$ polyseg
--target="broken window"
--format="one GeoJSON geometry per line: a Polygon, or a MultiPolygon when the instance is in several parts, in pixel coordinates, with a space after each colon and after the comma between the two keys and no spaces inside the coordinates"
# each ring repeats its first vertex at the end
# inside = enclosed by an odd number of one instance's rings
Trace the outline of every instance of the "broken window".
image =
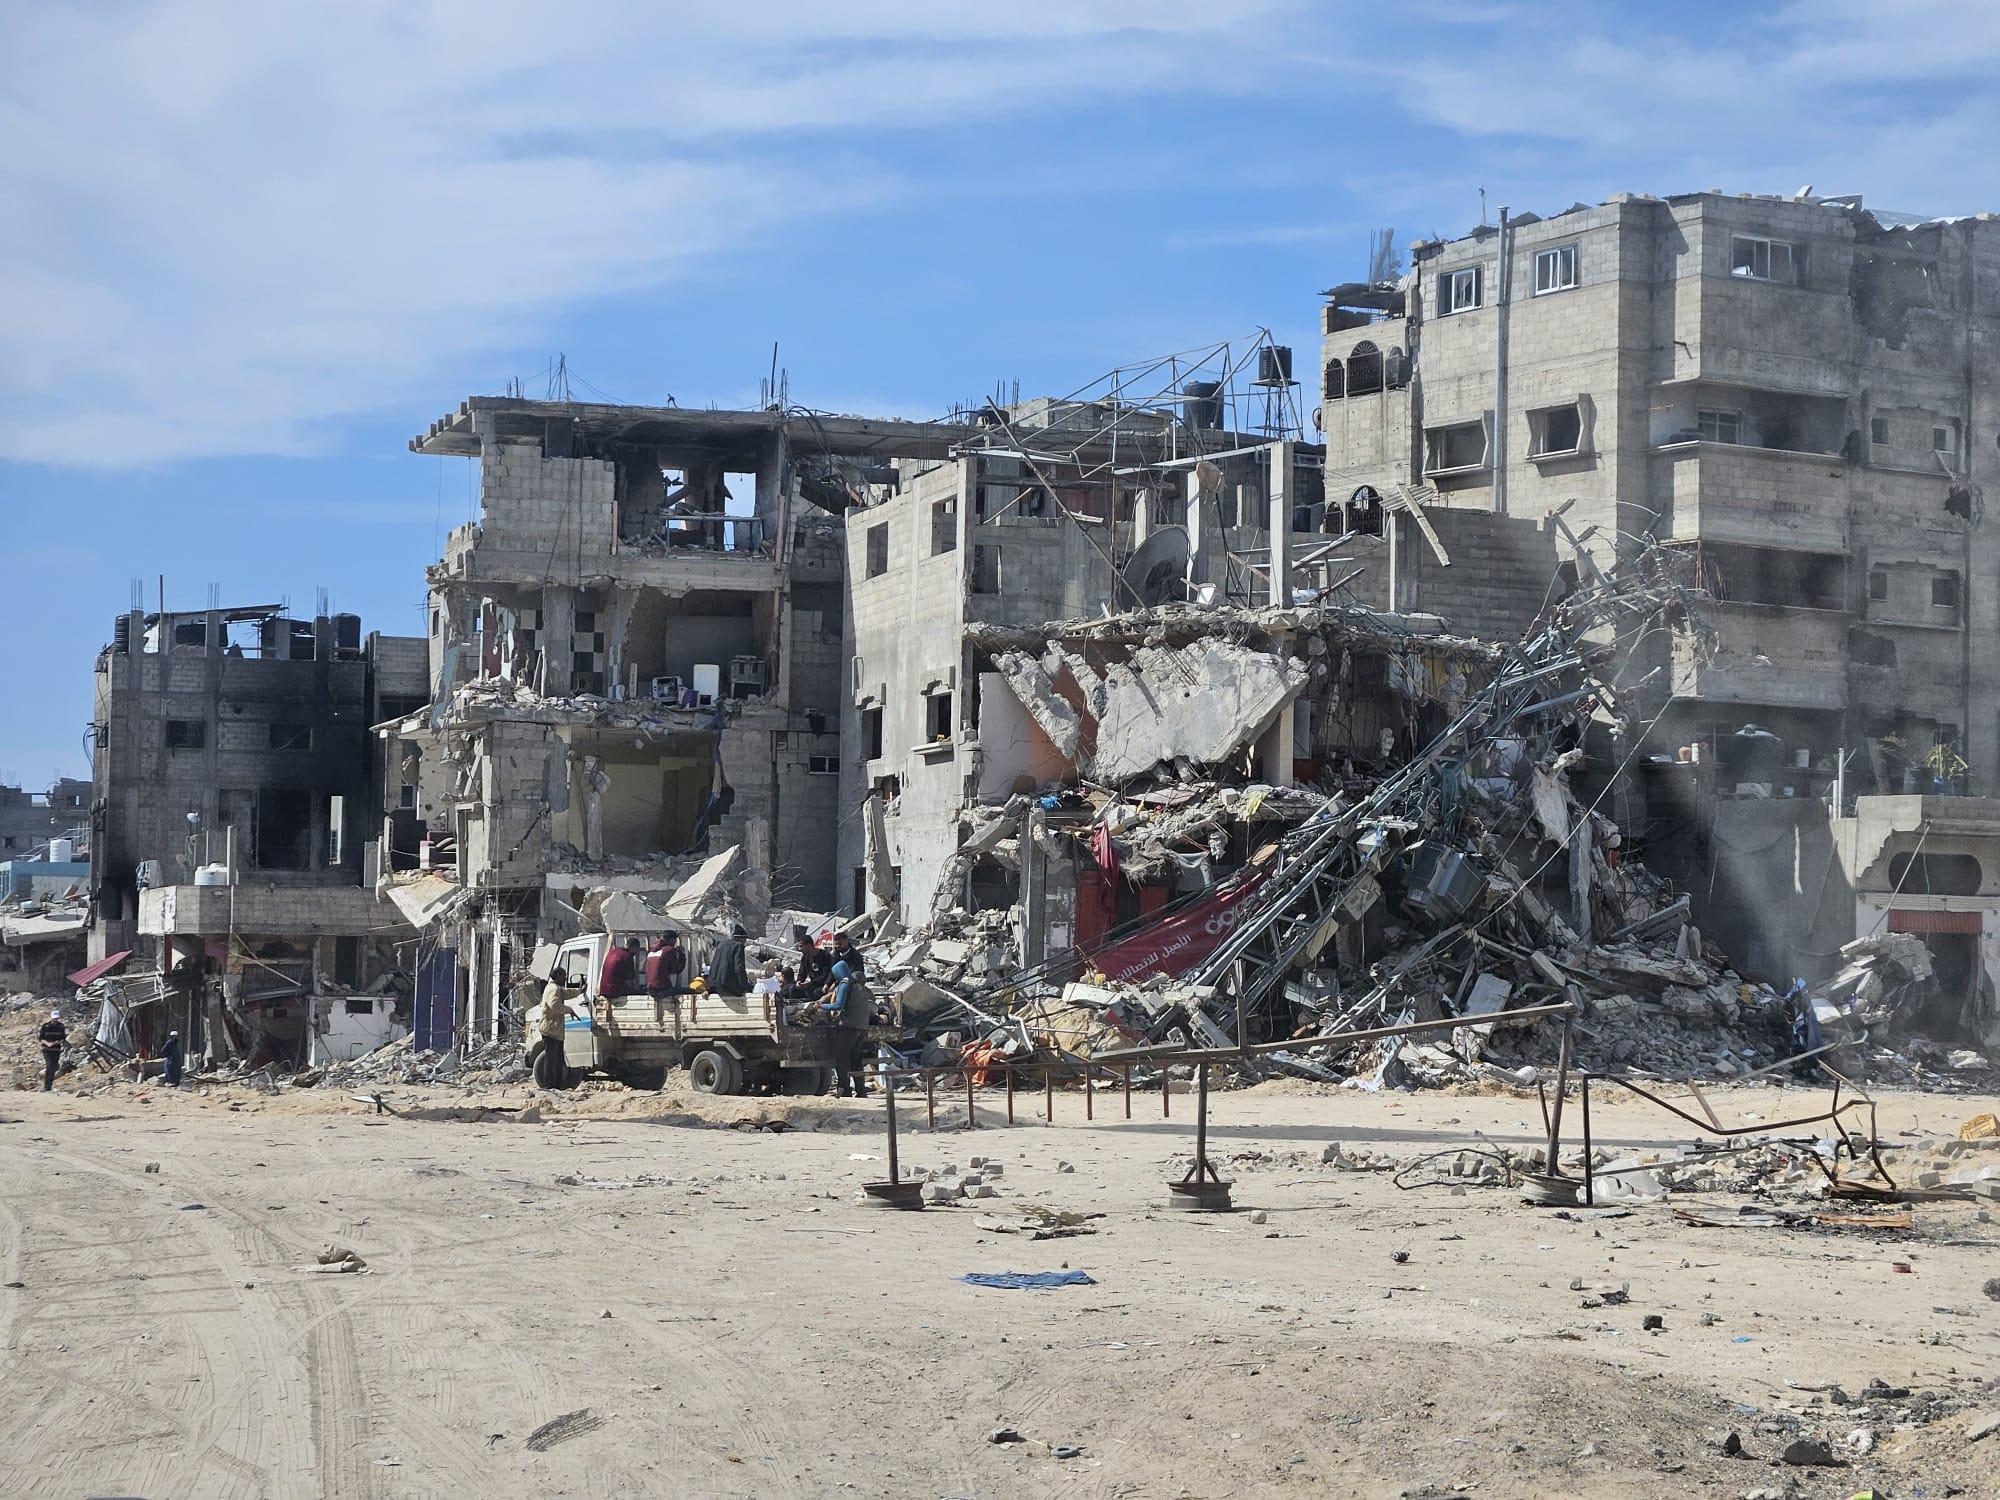
{"type": "Polygon", "coordinates": [[[951,740],[954,728],[952,716],[953,696],[950,692],[933,692],[926,697],[926,740],[931,743],[951,740]]]}
{"type": "Polygon", "coordinates": [[[1931,579],[1931,604],[1936,609],[1948,611],[1955,616],[1960,602],[1960,575],[1955,571],[1943,571],[1934,574],[1931,579]]]}
{"type": "Polygon", "coordinates": [[[860,726],[866,758],[870,760],[879,759],[883,753],[883,710],[878,707],[862,710],[860,717],[860,726]]]}
{"type": "Polygon", "coordinates": [[[1954,420],[1944,425],[1934,426],[1932,431],[1933,443],[1933,451],[1949,463],[1955,461],[1958,453],[1958,423],[1954,420]]]}
{"type": "Polygon", "coordinates": [[[1326,362],[1323,375],[1322,400],[1335,400],[1343,398],[1345,394],[1345,375],[1343,363],[1336,358],[1326,362]]]}
{"type": "Polygon", "coordinates": [[[1728,444],[1739,444],[1741,440],[1741,413],[1724,409],[1700,409],[1698,413],[1697,430],[1701,441],[1728,444]]]}
{"type": "Polygon", "coordinates": [[[843,591],[837,584],[798,583],[793,585],[792,594],[795,628],[802,632],[809,632],[828,640],[839,640],[843,627],[843,591]]]}
{"type": "Polygon", "coordinates": [[[1795,280],[1795,247],[1787,242],[1765,238],[1738,235],[1731,239],[1731,275],[1745,278],[1790,283],[1795,280]]]}
{"type": "Polygon", "coordinates": [[[399,787],[399,796],[398,807],[414,811],[418,805],[418,787],[413,783],[405,783],[399,787]]]}
{"type": "Polygon", "coordinates": [[[1016,510],[1020,516],[1039,517],[1046,513],[1048,501],[1048,491],[1038,486],[1024,489],[1020,494],[1016,510]]]}
{"type": "Polygon", "coordinates": [[[1486,461],[1486,430],[1483,422],[1468,422],[1426,429],[1426,472],[1432,474],[1464,472],[1482,467],[1486,461]]]}
{"type": "Polygon", "coordinates": [[[274,751],[308,751],[312,748],[313,732],[311,725],[298,725],[274,723],[268,725],[268,747],[274,751]]]}
{"type": "Polygon", "coordinates": [[[1383,360],[1378,347],[1369,340],[1361,340],[1350,351],[1348,366],[1348,389],[1350,394],[1372,393],[1383,389],[1383,360]]]}
{"type": "Polygon", "coordinates": [[[1868,583],[1868,597],[1873,602],[1885,602],[1889,596],[1889,577],[1886,569],[1876,568],[1871,570],[1868,583]]]}
{"type": "Polygon", "coordinates": [[[808,774],[834,776],[839,774],[838,756],[832,755],[815,754],[808,757],[808,774]]]}
{"type": "Polygon", "coordinates": [[[1438,280],[1438,299],[1440,316],[1478,308],[1481,304],[1481,268],[1476,266],[1440,273],[1438,280]]]}
{"type": "Polygon", "coordinates": [[[165,722],[165,746],[169,749],[199,749],[205,746],[205,722],[200,720],[184,720],[170,719],[165,722]]]}
{"type": "Polygon", "coordinates": [[[931,556],[940,555],[954,550],[956,542],[956,497],[933,502],[931,513],[931,556]]]}
{"type": "Polygon", "coordinates": [[[1573,243],[1538,251],[1534,259],[1534,296],[1574,288],[1577,284],[1577,262],[1578,246],[1573,243]]]}
{"type": "Polygon", "coordinates": [[[1870,442],[1878,446],[1886,446],[1891,442],[1889,424],[1887,417],[1876,416],[1871,418],[1870,431],[1870,442]]]}
{"type": "Polygon", "coordinates": [[[1846,564],[1845,556],[1744,545],[1712,543],[1702,547],[1705,582],[1719,600],[1741,603],[1790,606],[1809,609],[1840,610],[1847,607],[1846,564]]]}
{"type": "Polygon", "coordinates": [[[1895,891],[1913,895],[1978,895],[1983,885],[1983,869],[1977,856],[1959,853],[1939,854],[1899,854],[1890,861],[1888,873],[1891,886],[1895,891]]]}
{"type": "Polygon", "coordinates": [[[998,545],[976,545],[973,549],[973,565],[970,583],[971,593],[985,595],[999,594],[1001,586],[1001,551],[998,545]]]}
{"type": "Polygon", "coordinates": [[[885,522],[868,529],[866,533],[866,576],[872,578],[887,573],[889,562],[889,524],[885,522]]]}
{"type": "Polygon", "coordinates": [[[265,787],[258,790],[255,828],[256,864],[264,869],[304,869],[308,867],[311,847],[313,796],[307,789],[265,787]]]}
{"type": "Polygon", "coordinates": [[[1533,410],[1528,413],[1532,436],[1531,455],[1536,457],[1575,453],[1581,448],[1582,416],[1580,405],[1572,403],[1564,406],[1533,410]]]}
{"type": "Polygon", "coordinates": [[[327,864],[332,865],[342,864],[344,855],[344,795],[333,795],[328,800],[327,826],[328,830],[327,847],[327,864]]]}

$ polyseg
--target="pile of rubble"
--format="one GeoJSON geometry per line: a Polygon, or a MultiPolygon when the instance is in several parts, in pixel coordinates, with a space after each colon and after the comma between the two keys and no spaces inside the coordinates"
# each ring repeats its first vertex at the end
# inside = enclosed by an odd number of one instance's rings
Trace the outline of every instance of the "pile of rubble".
{"type": "Polygon", "coordinates": [[[1397,642],[1383,616],[1364,629],[1351,609],[1287,610],[1281,634],[1265,612],[1149,611],[1057,628],[1039,656],[994,627],[995,663],[1043,734],[1093,772],[969,812],[931,923],[873,959],[905,1023],[929,1024],[922,1057],[1050,1063],[1114,1056],[1187,1071],[1171,1054],[1203,1048],[1250,1082],[1275,1072],[1366,1088],[1533,1082],[1556,1058],[1566,1028],[1575,1065],[1634,1077],[1723,1079],[1785,1072],[1785,1061],[1826,1041],[1849,1041],[1828,1062],[1866,1076],[1971,1076],[1992,1064],[1973,1050],[1879,1045],[1923,1007],[1931,977],[1920,941],[1896,934],[1848,945],[1849,966],[1817,996],[1747,982],[1691,921],[1691,901],[1635,859],[1605,806],[1656,715],[1606,641],[1671,629],[1704,650],[1696,590],[1677,559],[1654,547],[1608,571],[1586,565],[1583,582],[1511,650],[1430,637],[1397,642]],[[1032,847],[1060,855],[1077,869],[1077,905],[1121,880],[1182,891],[1161,910],[1040,963],[1023,963],[1023,909],[966,911],[952,904],[978,860],[1020,872],[1032,847]],[[1380,721],[1379,744],[1322,760],[1315,786],[1272,786],[1244,776],[1250,742],[1303,684],[1316,684],[1315,716],[1355,704],[1380,721]],[[1118,729],[1123,694],[1171,671],[1194,674],[1173,691],[1211,705],[1222,724],[1146,747],[1118,729]],[[1332,1040],[1359,1031],[1450,1019],[1476,1023],[1424,1035],[1332,1040]],[[1387,688],[1358,700],[1362,655],[1387,688]],[[1228,639],[1174,646],[1199,622],[1228,639]]]}
{"type": "Polygon", "coordinates": [[[521,1061],[521,1047],[517,1041],[495,1040],[462,1055],[456,1050],[443,1053],[417,1048],[407,1034],[353,1060],[291,1074],[289,1081],[292,1086],[355,1089],[384,1084],[455,1084],[468,1087],[498,1086],[519,1082],[529,1077],[529,1070],[521,1061]]]}

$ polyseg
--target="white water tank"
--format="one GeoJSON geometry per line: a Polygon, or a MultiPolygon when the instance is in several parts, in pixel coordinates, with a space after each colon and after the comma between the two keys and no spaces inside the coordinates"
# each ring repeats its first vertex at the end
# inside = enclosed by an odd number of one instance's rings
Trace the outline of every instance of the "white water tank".
{"type": "Polygon", "coordinates": [[[52,840],[49,846],[48,858],[51,862],[60,863],[74,862],[75,856],[75,845],[73,840],[63,838],[52,840]]]}
{"type": "Polygon", "coordinates": [[[222,887],[228,885],[228,866],[221,864],[207,864],[199,867],[194,871],[193,884],[198,887],[222,887]]]}

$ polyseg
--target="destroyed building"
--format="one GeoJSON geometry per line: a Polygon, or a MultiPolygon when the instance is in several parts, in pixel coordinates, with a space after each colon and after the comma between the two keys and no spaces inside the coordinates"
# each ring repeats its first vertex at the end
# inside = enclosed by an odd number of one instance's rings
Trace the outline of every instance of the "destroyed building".
{"type": "Polygon", "coordinates": [[[102,975],[135,952],[156,961],[157,978],[123,1034],[132,1046],[155,1045],[170,1025],[219,1056],[265,1048],[304,1054],[337,1010],[340,1030],[358,1006],[384,1022],[393,1005],[385,986],[401,964],[395,941],[413,936],[373,890],[383,775],[369,726],[412,710],[428,698],[422,640],[363,633],[354,614],[295,619],[277,604],[121,615],[96,667],[91,832],[91,971],[102,975]]]}
{"type": "Polygon", "coordinates": [[[960,427],[766,410],[725,412],[475,397],[410,443],[415,452],[478,461],[479,516],[450,535],[443,558],[429,571],[431,708],[385,730],[391,779],[385,870],[403,873],[404,898],[434,942],[418,1010],[461,1016],[473,1036],[493,1035],[536,943],[571,933],[591,891],[669,892],[711,852],[741,846],[746,915],[777,906],[828,910],[840,902],[834,870],[846,604],[840,512],[871,485],[893,481],[896,460],[942,457],[962,434],[960,427]]]}
{"type": "MultiPolygon", "coordinates": [[[[1654,538],[1695,558],[1711,601],[1712,652],[1663,633],[1632,644],[1628,681],[1648,680],[1640,722],[1652,725],[1623,814],[1657,869],[1717,894],[1705,919],[1760,972],[1823,973],[1840,938],[1813,878],[1835,860],[1825,803],[1868,795],[1959,794],[1993,787],[2000,769],[2000,655],[1983,646],[2000,626],[2000,552],[1982,514],[2000,426],[2000,226],[1991,215],[1929,221],[1866,209],[1858,199],[1705,194],[1622,195],[1548,216],[1510,215],[1455,240],[1412,244],[1408,274],[1333,288],[1325,304],[1321,407],[1330,499],[1361,511],[1382,496],[1410,496],[1429,518],[1476,513],[1495,540],[1487,561],[1515,574],[1511,600],[1404,540],[1395,601],[1484,634],[1510,636],[1588,571],[1654,538]]],[[[1389,520],[1390,536],[1415,529],[1407,513],[1389,520]]]]}
{"type": "Polygon", "coordinates": [[[0,861],[50,858],[49,845],[67,839],[71,852],[87,847],[91,786],[90,782],[62,776],[44,792],[31,792],[15,785],[0,785],[0,861]]]}

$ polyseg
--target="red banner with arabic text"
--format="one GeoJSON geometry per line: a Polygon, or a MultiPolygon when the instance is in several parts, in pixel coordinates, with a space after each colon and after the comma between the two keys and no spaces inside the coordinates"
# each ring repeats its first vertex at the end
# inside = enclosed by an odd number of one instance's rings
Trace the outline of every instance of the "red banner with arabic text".
{"type": "Polygon", "coordinates": [[[1141,982],[1158,972],[1177,977],[1210,956],[1232,930],[1263,885],[1265,872],[1258,870],[1237,883],[1222,888],[1172,916],[1090,953],[1090,965],[1112,981],[1141,982]]]}

